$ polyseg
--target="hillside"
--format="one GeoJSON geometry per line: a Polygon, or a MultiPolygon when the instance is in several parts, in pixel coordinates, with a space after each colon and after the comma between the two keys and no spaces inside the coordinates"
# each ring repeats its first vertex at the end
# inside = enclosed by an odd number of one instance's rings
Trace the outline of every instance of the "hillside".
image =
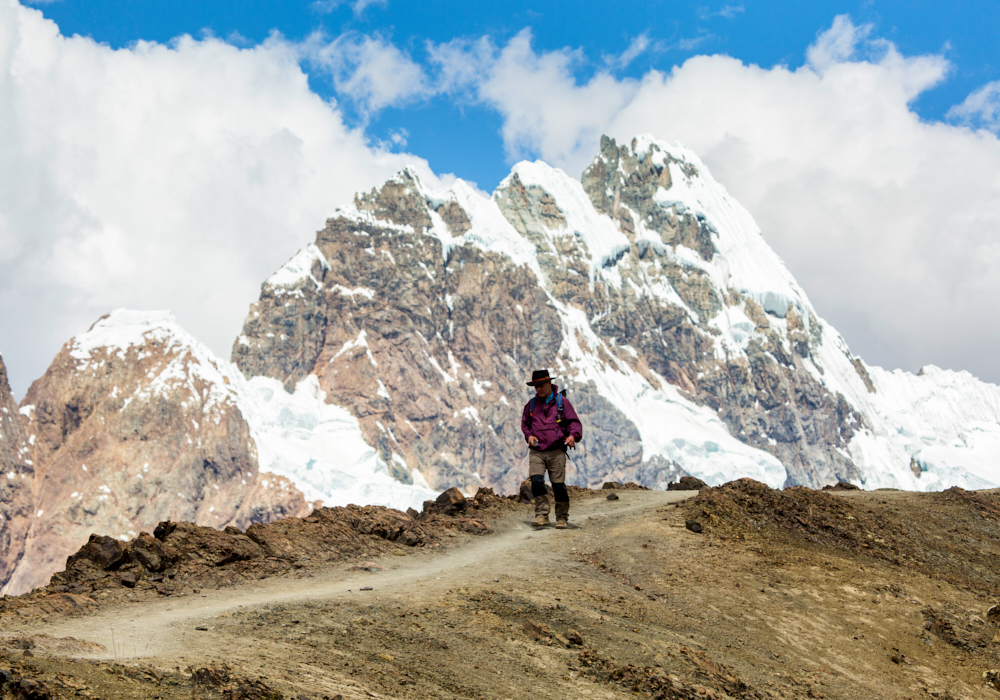
{"type": "Polygon", "coordinates": [[[572,527],[566,531],[530,529],[530,507],[483,498],[474,513],[492,525],[492,534],[466,534],[467,516],[349,515],[358,524],[391,518],[422,530],[419,542],[387,541],[388,532],[352,535],[314,555],[314,533],[342,526],[344,514],[323,511],[246,533],[279,555],[260,561],[277,568],[263,577],[250,559],[208,566],[221,549],[196,546],[188,526],[160,535],[163,546],[201,554],[204,562],[193,561],[170,580],[149,571],[125,587],[111,570],[91,598],[52,589],[0,603],[0,662],[13,679],[45,684],[50,691],[100,698],[503,698],[760,698],[995,698],[998,674],[995,566],[1000,508],[997,492],[942,493],[777,491],[747,480],[700,492],[613,490],[574,494],[572,527]],[[685,526],[691,521],[703,525],[699,534],[685,526]]]}

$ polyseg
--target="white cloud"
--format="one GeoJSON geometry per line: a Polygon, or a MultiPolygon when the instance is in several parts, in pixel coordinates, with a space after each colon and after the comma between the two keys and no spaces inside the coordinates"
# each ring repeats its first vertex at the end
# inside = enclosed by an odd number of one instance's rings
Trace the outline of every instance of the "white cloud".
{"type": "Polygon", "coordinates": [[[256,48],[239,49],[216,39],[181,38],[169,46],[147,43],[116,51],[81,37],[66,38],[36,10],[0,0],[0,322],[2,349],[16,391],[23,394],[29,380],[41,374],[62,343],[114,307],[172,308],[186,327],[225,357],[261,282],[311,238],[338,205],[349,202],[355,191],[376,185],[409,162],[433,179],[425,161],[372,147],[362,132],[345,127],[338,110],[310,91],[297,48],[276,36],[256,48]]]}
{"type": "Polygon", "coordinates": [[[302,60],[330,75],[338,93],[355,101],[364,112],[374,112],[392,105],[400,105],[417,98],[429,97],[432,91],[425,78],[423,70],[413,59],[381,35],[369,36],[353,33],[345,33],[330,41],[322,33],[316,32],[297,47],[302,60]]]}
{"type": "Polygon", "coordinates": [[[953,106],[949,111],[946,117],[966,125],[973,126],[979,125],[994,132],[1000,132],[1000,81],[994,81],[983,86],[969,95],[963,103],[953,106]]]}
{"type": "Polygon", "coordinates": [[[361,15],[364,11],[366,9],[371,6],[379,6],[383,7],[387,5],[387,0],[356,0],[352,5],[352,11],[357,16],[361,15]]]}
{"type": "MultiPolygon", "coordinates": [[[[311,10],[320,14],[329,14],[339,7],[345,4],[346,0],[314,0],[309,6],[311,10]]],[[[354,0],[351,6],[353,14],[358,18],[369,6],[387,6],[387,0],[354,0]]]]}
{"type": "Polygon", "coordinates": [[[605,64],[612,68],[618,69],[625,68],[641,55],[647,52],[653,45],[649,37],[648,33],[643,33],[633,39],[630,43],[626,50],[619,55],[612,55],[604,57],[605,64]]]}
{"type": "MultiPolygon", "coordinates": [[[[572,50],[534,52],[524,31],[482,64],[468,91],[503,115],[503,140],[511,156],[533,155],[578,174],[595,154],[601,132],[625,141],[641,132],[680,142],[700,152],[717,178],[754,214],[770,244],[781,254],[822,313],[844,333],[854,350],[871,362],[914,370],[927,362],[969,371],[1000,383],[1000,325],[1000,242],[1000,142],[992,133],[923,120],[909,107],[915,98],[946,78],[951,66],[941,55],[903,56],[891,42],[871,37],[871,26],[856,26],[843,15],[807,49],[807,64],[795,70],[782,66],[766,69],[723,56],[696,56],[668,72],[648,71],[641,80],[617,79],[602,71],[582,82],[573,73],[584,57],[572,50]]],[[[955,118],[975,117],[988,125],[996,112],[995,87],[987,86],[952,113],[955,118]]]]}
{"type": "Polygon", "coordinates": [[[738,5],[725,5],[718,10],[713,11],[706,7],[699,8],[698,13],[699,17],[704,21],[712,19],[716,17],[721,17],[727,19],[734,19],[737,15],[745,13],[745,8],[742,3],[738,5]]]}

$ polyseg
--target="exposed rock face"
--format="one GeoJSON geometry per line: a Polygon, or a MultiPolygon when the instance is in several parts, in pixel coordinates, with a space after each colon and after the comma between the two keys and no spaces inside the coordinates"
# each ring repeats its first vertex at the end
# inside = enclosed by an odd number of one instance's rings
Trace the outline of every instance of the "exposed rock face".
{"type": "Polygon", "coordinates": [[[194,340],[165,330],[161,319],[121,311],[99,320],[89,332],[65,345],[44,376],[33,384],[23,402],[32,460],[37,466],[32,509],[37,512],[27,536],[25,554],[4,582],[4,591],[23,591],[43,584],[93,532],[128,539],[164,520],[185,520],[214,527],[232,524],[242,527],[308,511],[310,506],[289,481],[258,472],[255,446],[223,372],[213,365],[194,340]]]}
{"type": "MultiPolygon", "coordinates": [[[[360,421],[368,443],[376,445],[395,477],[409,484],[414,468],[436,489],[456,485],[468,491],[482,484],[514,492],[523,478],[524,440],[520,430],[520,411],[530,394],[522,382],[532,368],[557,365],[564,327],[552,302],[528,266],[514,264],[509,257],[468,244],[447,246],[441,239],[470,232],[470,218],[457,201],[434,204],[409,170],[380,189],[357,198],[357,210],[330,220],[314,244],[321,257],[297,280],[275,275],[282,285],[266,283],[235,347],[233,359],[248,376],[265,375],[284,381],[299,379],[286,373],[287,361],[274,353],[274,328],[288,328],[286,344],[296,366],[308,364],[314,346],[323,345],[312,369],[331,402],[348,407],[360,421]],[[311,319],[285,326],[286,318],[311,319]],[[325,325],[311,322],[325,313],[325,325]],[[324,294],[313,293],[320,282],[324,294]]],[[[616,454],[615,464],[635,466],[641,462],[642,449],[633,426],[612,405],[584,385],[571,385],[570,395],[591,438],[573,457],[576,483],[600,482],[608,467],[607,457],[616,454]]],[[[558,211],[542,201],[539,215],[559,222],[558,211]]]]}
{"type": "MultiPolygon", "coordinates": [[[[661,489],[687,476],[712,485],[746,476],[773,486],[839,483],[919,489],[1000,486],[994,458],[1000,445],[1000,390],[965,374],[926,368],[917,376],[866,366],[816,311],[748,214],[713,178],[694,153],[641,136],[623,147],[604,137],[600,152],[579,181],[543,163],[518,163],[489,199],[460,180],[447,190],[430,190],[408,169],[336,213],[311,243],[266,281],[232,349],[233,364],[218,359],[170,322],[118,312],[66,346],[24,401],[21,418],[0,385],[0,460],[5,556],[0,563],[0,582],[13,592],[43,582],[92,532],[127,538],[163,519],[188,520],[203,526],[246,525],[306,510],[304,495],[327,506],[384,505],[414,513],[442,490],[456,488],[467,494],[484,485],[508,494],[523,489],[527,462],[519,415],[533,392],[523,383],[533,369],[550,368],[582,418],[585,439],[570,455],[569,484],[634,483],[661,489]]],[[[159,552],[139,546],[134,556],[155,567],[159,552]]]]}
{"type": "MultiPolygon", "coordinates": [[[[681,246],[696,252],[701,260],[710,264],[717,253],[713,242],[714,226],[701,215],[657,195],[662,188],[668,197],[672,183],[669,166],[679,162],[652,143],[641,155],[635,145],[621,147],[605,136],[600,155],[583,174],[583,185],[595,207],[615,220],[634,245],[620,271],[632,284],[628,286],[599,285],[587,303],[588,317],[610,308],[593,326],[601,336],[633,347],[652,370],[688,391],[696,401],[714,409],[733,433],[752,446],[772,453],[787,467],[789,483],[816,487],[835,479],[858,479],[858,469],[843,453],[862,417],[840,396],[831,393],[814,379],[802,364],[810,355],[810,343],[820,340],[806,335],[802,317],[792,304],[769,314],[774,320],[784,317],[783,329],[777,326],[752,298],[746,298],[736,289],[717,289],[711,279],[711,269],[676,254],[681,246]],[[743,352],[719,359],[713,351],[718,329],[713,321],[726,306],[742,310],[755,324],[753,336],[743,352]],[[660,280],[672,286],[686,307],[652,295],[634,296],[632,289],[655,285],[660,280]],[[637,238],[638,227],[644,228],[648,238],[637,238]]],[[[694,166],[678,164],[685,176],[697,176],[694,166]]]]}
{"type": "Polygon", "coordinates": [[[10,390],[5,365],[0,357],[0,553],[0,584],[7,580],[22,558],[28,529],[35,513],[32,507],[32,492],[34,484],[34,469],[17,405],[10,390]]]}

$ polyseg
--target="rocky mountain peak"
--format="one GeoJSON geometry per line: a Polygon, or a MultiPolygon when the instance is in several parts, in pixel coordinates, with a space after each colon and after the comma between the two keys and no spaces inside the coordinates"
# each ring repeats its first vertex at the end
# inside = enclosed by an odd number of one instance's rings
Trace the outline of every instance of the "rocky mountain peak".
{"type": "Polygon", "coordinates": [[[489,197],[461,180],[442,190],[429,187],[409,168],[333,213],[319,233],[263,284],[232,350],[232,363],[215,357],[164,313],[113,312],[66,345],[20,406],[27,432],[9,438],[8,456],[29,451],[0,495],[12,547],[28,538],[6,590],[23,590],[46,576],[93,531],[128,537],[162,519],[184,519],[219,528],[304,512],[308,502],[414,507],[443,489],[516,491],[527,470],[520,412],[533,391],[523,384],[533,369],[550,368],[582,418],[585,440],[570,455],[568,482],[592,487],[606,481],[633,481],[658,489],[686,473],[712,484],[748,476],[773,487],[835,483],[917,489],[1000,485],[994,458],[1000,442],[1000,389],[964,374],[927,368],[918,376],[867,366],[817,312],[746,210],[734,200],[693,152],[643,135],[625,145],[603,137],[600,151],[579,180],[542,162],[520,162],[489,197]]]}
{"type": "Polygon", "coordinates": [[[170,313],[119,310],[101,318],[87,332],[69,340],[42,378],[32,384],[22,404],[32,459],[37,466],[33,509],[44,515],[32,522],[26,541],[26,553],[6,582],[5,590],[23,590],[42,584],[92,532],[129,539],[165,520],[182,520],[219,527],[231,524],[246,527],[251,523],[303,512],[309,507],[301,493],[288,480],[258,474],[256,447],[238,405],[235,383],[243,378],[177,325],[170,313]]]}

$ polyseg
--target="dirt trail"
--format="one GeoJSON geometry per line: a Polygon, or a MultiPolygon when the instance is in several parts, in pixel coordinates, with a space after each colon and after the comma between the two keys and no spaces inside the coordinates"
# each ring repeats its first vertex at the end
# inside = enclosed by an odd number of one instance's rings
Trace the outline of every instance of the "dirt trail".
{"type": "Polygon", "coordinates": [[[0,640],[0,665],[51,684],[62,696],[138,700],[217,700],[398,698],[402,700],[492,700],[561,698],[760,699],[838,698],[994,700],[1000,696],[986,681],[1000,681],[1000,606],[1000,578],[992,564],[1000,554],[1000,494],[856,492],[829,495],[793,490],[777,492],[760,485],[735,490],[722,487],[685,502],[694,493],[617,490],[618,501],[591,492],[574,501],[570,530],[532,530],[528,505],[494,518],[494,534],[446,536],[446,548],[408,548],[406,556],[387,555],[374,562],[382,571],[360,570],[355,562],[302,570],[240,586],[199,592],[115,603],[105,598],[94,615],[4,627],[0,640]],[[24,658],[13,632],[32,637],[34,657],[24,658]],[[684,527],[690,518],[705,526],[700,534],[684,527]]]}
{"type": "Polygon", "coordinates": [[[218,616],[242,609],[245,613],[256,606],[349,600],[356,602],[403,596],[415,601],[439,598],[445,591],[470,585],[488,585],[501,578],[531,580],[532,572],[544,571],[555,557],[566,557],[572,548],[592,540],[595,534],[641,511],[652,510],[691,496],[693,492],[620,491],[620,500],[590,499],[574,505],[572,526],[564,532],[553,528],[533,529],[521,513],[509,517],[493,536],[468,538],[466,543],[449,551],[374,560],[386,570],[373,574],[343,566],[303,579],[267,579],[240,587],[201,591],[198,595],[164,599],[137,605],[124,604],[106,608],[91,617],[64,619],[55,624],[33,625],[32,633],[74,638],[103,645],[106,649],[79,655],[84,658],[131,659],[154,657],[161,663],[198,664],[200,656],[216,658],[220,649],[220,634],[212,628],[218,616]],[[210,627],[205,631],[194,630],[196,626],[210,627]]]}

